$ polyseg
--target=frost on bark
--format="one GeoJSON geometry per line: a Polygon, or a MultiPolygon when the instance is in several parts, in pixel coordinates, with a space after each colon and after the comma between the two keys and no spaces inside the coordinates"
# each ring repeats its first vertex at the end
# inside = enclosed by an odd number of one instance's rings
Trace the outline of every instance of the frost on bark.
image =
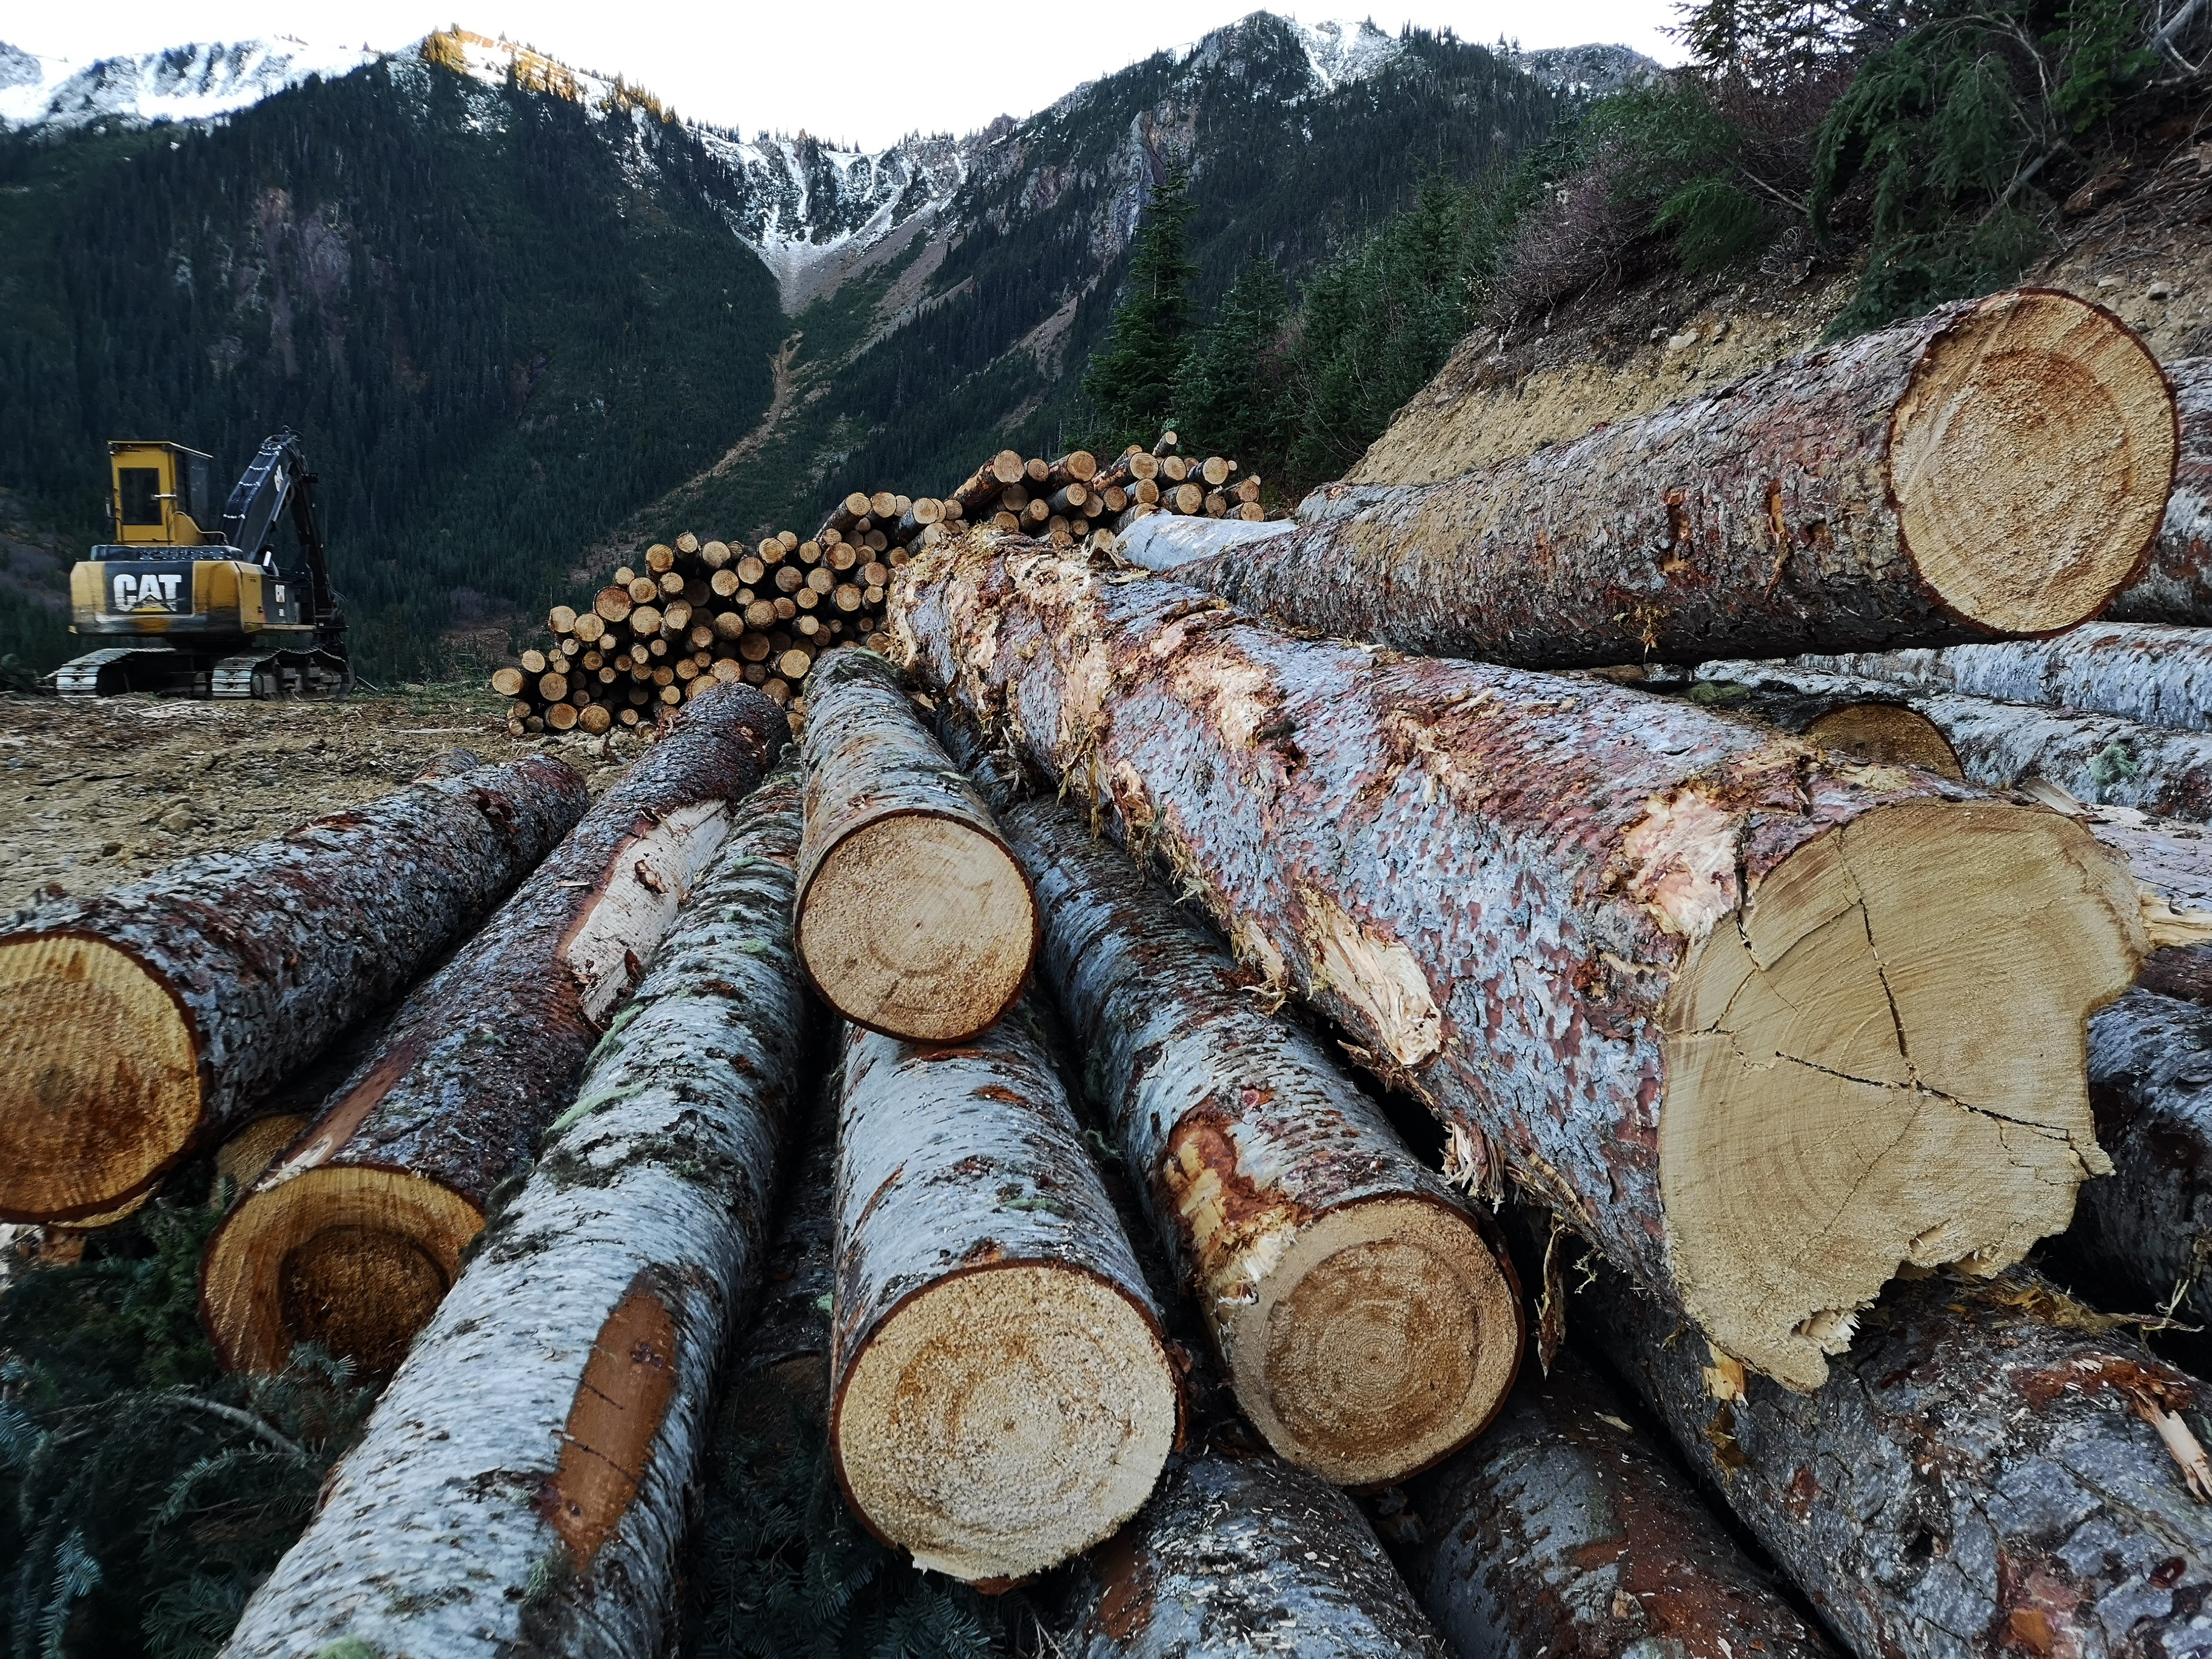
{"type": "Polygon", "coordinates": [[[1782,663],[1722,661],[1705,664],[1696,672],[1700,695],[1723,708],[1739,707],[1779,724],[1802,727],[1806,710],[1841,708],[1863,702],[1893,703],[1924,718],[1942,733],[1967,781],[1986,788],[2003,788],[2041,778],[2087,803],[2120,805],[2167,817],[2212,820],[2212,732],[2176,730],[2113,716],[2025,705],[1807,670],[1782,663]],[[1790,707],[1801,711],[1796,719],[1779,712],[1790,707]]]}
{"type": "Polygon", "coordinates": [[[578,821],[589,802],[582,779],[558,758],[535,756],[503,765],[460,769],[441,763],[406,787],[238,852],[193,856],[93,899],[58,901],[19,915],[0,941],[0,1219],[44,1220],[89,1217],[140,1193],[199,1141],[235,1127],[262,1094],[407,985],[439,952],[471,931],[578,821]]]}
{"type": "Polygon", "coordinates": [[[2057,630],[2099,614],[2142,563],[2166,508],[2177,447],[2174,404],[2157,363],[2133,333],[2103,308],[2051,290],[2023,290],[1946,307],[1918,320],[1823,349],[1704,395],[1440,483],[1416,486],[1333,485],[1303,506],[1299,529],[1177,568],[1177,577],[1305,629],[1415,651],[1552,668],[1893,647],[2057,630]]]}
{"type": "Polygon", "coordinates": [[[1407,1562],[1407,1576],[1426,1610],[1460,1654],[1497,1659],[1608,1659],[1625,1653],[1673,1654],[1685,1659],[1829,1659],[1835,1650],[1802,1619],[1658,1449],[1631,1422],[1612,1389],[1573,1353],[1560,1353],[1547,1376],[1526,1370],[1500,1419],[1474,1444],[1412,1485],[1406,1496],[1420,1537],[1407,1562]]]}
{"type": "Polygon", "coordinates": [[[839,1481],[855,1511],[879,1539],[911,1553],[917,1565],[975,1583],[1017,1580],[1049,1567],[1109,1535],[1144,1503],[1180,1430],[1178,1386],[1140,1267],[1090,1159],[1054,1064],[1024,1005],[967,1046],[928,1048],[848,1026],[838,1133],[836,1325],[830,1441],[839,1481]]]}
{"type": "Polygon", "coordinates": [[[2212,625],[2212,357],[2198,356],[2169,362],[2165,368],[2173,389],[2179,440],[2175,477],[2158,537],[2143,568],[2114,599],[2104,614],[2115,621],[2212,625]]]}
{"type": "Polygon", "coordinates": [[[1045,921],[1044,972],[1088,1054],[1088,1073],[1152,1220],[1202,1316],[1245,1414],[1281,1456],[1335,1483],[1363,1486],[1394,1481],[1445,1455],[1488,1423],[1510,1389],[1521,1352],[1518,1290],[1483,1229],[1443,1180],[1415,1162],[1376,1108],[1304,1033],[1267,1014],[1231,958],[1111,847],[1064,808],[1042,800],[1013,807],[1001,820],[1037,891],[1045,921]]]}
{"type": "Polygon", "coordinates": [[[894,598],[896,647],[917,672],[1086,801],[1132,848],[1158,854],[1217,920],[1245,963],[1346,1027],[1361,1064],[1424,1098],[1453,1131],[1459,1170],[1485,1185],[1512,1174],[1734,1354],[1802,1389],[1819,1383],[1851,1316],[1905,1261],[2012,1261],[2068,1220],[2077,1182],[2100,1169],[2081,1073],[2085,1018],[2132,981],[2145,945],[2133,884],[2078,824],[1898,768],[1860,767],[1691,705],[1608,684],[1290,638],[1173,582],[1100,572],[1029,544],[974,537],[908,564],[894,598]]]}
{"type": "Polygon", "coordinates": [[[1611,1274],[1575,1303],[1569,1326],[1595,1334],[1746,1527],[1863,1659],[2057,1658],[2176,1659],[2212,1652],[2212,1623],[2201,1615],[2212,1581],[2212,1478],[2195,1434],[2204,1389],[2026,1267],[1981,1282],[1944,1273],[1899,1285],[1867,1318],[1850,1355],[1818,1393],[1798,1396],[1715,1359],[1691,1331],[1611,1274]]]}
{"type": "Polygon", "coordinates": [[[233,1658],[309,1655],[349,1638],[384,1655],[599,1655],[618,1659],[658,1651],[672,1601],[684,1510],[730,1324],[755,1280],[807,1015],[789,924],[800,814],[795,770],[787,766],[750,797],[635,991],[593,1054],[575,1103],[554,1127],[537,1170],[481,1234],[466,1268],[377,1407],[362,1442],[342,1462],[319,1515],[250,1603],[226,1651],[233,1658]]]}
{"type": "Polygon", "coordinates": [[[2088,622],[2051,638],[1971,644],[1930,649],[1802,656],[1790,667],[1893,684],[1916,690],[1947,692],[2118,717],[2152,726],[2192,731],[2212,730],[2212,638],[2202,628],[2088,622]]]}
{"type": "Polygon", "coordinates": [[[981,797],[943,752],[908,699],[898,671],[872,650],[853,647],[825,655],[808,681],[806,835],[799,870],[798,943],[809,978],[832,1007],[857,1024],[914,1042],[962,1042],[999,1019],[1021,994],[1035,953],[1037,926],[1034,901],[981,797]]]}
{"type": "Polygon", "coordinates": [[[445,1294],[499,1184],[527,1165],[546,1127],[570,1101],[587,1057],[731,826],[735,805],[757,784],[788,738],[782,710],[750,687],[726,686],[697,697],[467,946],[406,999],[379,1045],[331,1097],[296,1146],[264,1176],[210,1239],[203,1270],[202,1311],[224,1363],[252,1370],[280,1369],[295,1340],[308,1339],[375,1373],[389,1373],[445,1294]]]}

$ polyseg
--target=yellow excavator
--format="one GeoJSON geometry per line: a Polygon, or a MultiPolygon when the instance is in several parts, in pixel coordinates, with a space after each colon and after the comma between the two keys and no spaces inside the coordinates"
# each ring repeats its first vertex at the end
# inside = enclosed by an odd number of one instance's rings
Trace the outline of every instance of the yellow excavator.
{"type": "Polygon", "coordinates": [[[222,502],[214,497],[211,457],[167,441],[111,441],[112,542],[95,546],[71,574],[72,632],[117,641],[73,659],[46,678],[48,687],[68,697],[155,691],[225,699],[340,696],[352,685],[343,605],[331,586],[314,504],[315,475],[307,469],[298,436],[286,429],[270,437],[222,502]],[[295,546],[279,552],[276,530],[289,517],[295,546]]]}

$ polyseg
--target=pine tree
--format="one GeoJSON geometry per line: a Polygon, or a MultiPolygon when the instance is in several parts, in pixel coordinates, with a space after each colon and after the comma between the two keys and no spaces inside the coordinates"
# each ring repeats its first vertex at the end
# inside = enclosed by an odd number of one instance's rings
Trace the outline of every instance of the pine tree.
{"type": "Polygon", "coordinates": [[[1290,412],[1285,362],[1277,348],[1289,316],[1290,297],[1282,275],[1268,258],[1249,261],[1222,300],[1212,321],[1197,333],[1176,378],[1172,420],[1185,444],[1193,449],[1256,459],[1278,453],[1285,447],[1290,412]]]}
{"type": "Polygon", "coordinates": [[[1171,417],[1176,377],[1188,348],[1191,309],[1188,289],[1198,270],[1189,253],[1188,222],[1193,210],[1187,168],[1176,163],[1155,188],[1135,239],[1122,299],[1115,313],[1107,343],[1091,358],[1082,384],[1097,414],[1100,447],[1110,451],[1133,441],[1150,443],[1171,417]]]}

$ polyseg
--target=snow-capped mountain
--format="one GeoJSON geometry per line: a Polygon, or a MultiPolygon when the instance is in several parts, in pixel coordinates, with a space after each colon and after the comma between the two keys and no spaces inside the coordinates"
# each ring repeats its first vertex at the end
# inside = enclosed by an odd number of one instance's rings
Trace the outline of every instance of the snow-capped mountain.
{"type": "Polygon", "coordinates": [[[312,76],[341,76],[377,58],[368,48],[316,46],[288,36],[265,40],[184,46],[156,52],[101,58],[88,64],[43,58],[0,42],[0,125],[81,127],[104,121],[129,125],[204,119],[234,112],[312,76]]]}

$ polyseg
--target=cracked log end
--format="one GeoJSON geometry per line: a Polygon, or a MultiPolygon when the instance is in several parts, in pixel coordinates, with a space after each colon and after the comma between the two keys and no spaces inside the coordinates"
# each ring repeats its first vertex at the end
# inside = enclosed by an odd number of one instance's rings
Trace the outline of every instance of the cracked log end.
{"type": "Polygon", "coordinates": [[[1360,1486],[1393,1483],[1446,1455],[1479,1432],[1495,1414],[1513,1382],[1522,1342],[1518,1298],[1481,1236],[1463,1215],[1425,1198],[1392,1197],[1346,1206],[1303,1224],[1255,1288],[1258,1299],[1225,1311],[1224,1347],[1240,1404],[1277,1454],[1337,1485],[1360,1486]]]}
{"type": "Polygon", "coordinates": [[[1660,1170],[1670,1257],[1688,1310],[1717,1346],[1796,1389],[1817,1388],[1863,1308],[1903,1263],[1997,1270],[2069,1223],[2078,1182],[2110,1167],[2096,1146],[2085,1085],[2087,1016],[2130,985],[2144,945],[2132,884],[2081,827],[2052,812],[1981,802],[1881,808],[1807,843],[1765,874],[1733,925],[1725,918],[1695,948],[1669,995],[1666,1045],[1669,1084],[1659,1126],[1660,1170]]]}
{"type": "Polygon", "coordinates": [[[1968,312],[1927,347],[1891,420],[1889,477],[1906,545],[1920,576],[1952,612],[1997,633],[2047,633],[2095,616],[2137,570],[2160,528],[2174,474],[2179,435],[2172,394],[2156,360],[2127,327],[2103,309],[2055,290],[2029,290],[1996,296],[1968,312]]]}
{"type": "Polygon", "coordinates": [[[873,1530],[911,1553],[917,1565],[970,1583],[1019,1579],[1053,1565],[1106,1537],[1142,1507],[1176,1438],[1180,1401],[1172,1367],[1148,1315],[1120,1290],[1082,1269],[1030,1261],[965,1273],[915,1294],[886,1319],[854,1363],[837,1398],[832,1437],[841,1481],[873,1530]]]}
{"type": "Polygon", "coordinates": [[[234,1211],[210,1243],[202,1277],[202,1313],[219,1355],[231,1369],[263,1372],[282,1369],[295,1342],[309,1341],[354,1361],[364,1374],[382,1376],[393,1372],[459,1273],[462,1250],[481,1228],[483,1218],[475,1206],[441,1185],[394,1170],[356,1164],[310,1168],[289,1180],[257,1192],[234,1211]]]}
{"type": "Polygon", "coordinates": [[[999,842],[963,820],[910,812],[865,823],[831,848],[817,866],[799,906],[798,946],[805,970],[827,1002],[855,1024],[916,1042],[961,1042],[996,1022],[1018,998],[1030,970],[1037,929],[1034,902],[1018,866],[999,842]]]}
{"type": "Polygon", "coordinates": [[[202,1120],[203,1092],[193,1031],[182,1006],[160,980],[123,951],[92,938],[47,933],[0,943],[0,1218],[17,1221],[80,1218],[113,1209],[179,1155],[202,1120]]]}
{"type": "Polygon", "coordinates": [[[1934,722],[1911,708],[1891,703],[1862,702],[1837,708],[1814,720],[1802,733],[1806,741],[1869,764],[1899,764],[1916,767],[1947,779],[1963,781],[1964,771],[1949,741],[1934,722]]]}

